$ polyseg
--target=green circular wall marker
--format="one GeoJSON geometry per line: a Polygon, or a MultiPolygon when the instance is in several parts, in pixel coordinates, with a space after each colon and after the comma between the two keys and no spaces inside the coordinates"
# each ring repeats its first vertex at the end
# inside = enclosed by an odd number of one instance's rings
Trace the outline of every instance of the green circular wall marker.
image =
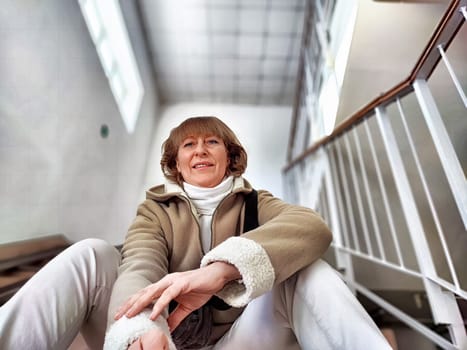
{"type": "Polygon", "coordinates": [[[107,138],[109,135],[109,128],[106,124],[102,124],[100,130],[100,134],[102,138],[107,138]]]}

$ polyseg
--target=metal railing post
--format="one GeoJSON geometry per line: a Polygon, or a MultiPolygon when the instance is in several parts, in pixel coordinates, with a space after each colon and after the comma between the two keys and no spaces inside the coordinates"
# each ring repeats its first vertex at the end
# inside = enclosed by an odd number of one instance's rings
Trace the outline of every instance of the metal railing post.
{"type": "Polygon", "coordinates": [[[425,80],[416,80],[413,84],[416,96],[434,143],[436,149],[439,155],[440,160],[448,181],[458,208],[461,217],[464,224],[464,228],[467,228],[467,182],[463,170],[446,129],[435,101],[425,80]]]}
{"type": "Polygon", "coordinates": [[[341,224],[339,218],[340,211],[337,204],[337,196],[334,189],[334,184],[328,150],[326,152],[322,151],[322,156],[325,162],[324,173],[324,180],[329,208],[329,213],[331,225],[333,233],[333,242],[335,246],[335,252],[338,270],[339,268],[347,281],[354,282],[354,274],[352,260],[350,254],[340,248],[344,248],[343,237],[341,230],[341,224]]]}

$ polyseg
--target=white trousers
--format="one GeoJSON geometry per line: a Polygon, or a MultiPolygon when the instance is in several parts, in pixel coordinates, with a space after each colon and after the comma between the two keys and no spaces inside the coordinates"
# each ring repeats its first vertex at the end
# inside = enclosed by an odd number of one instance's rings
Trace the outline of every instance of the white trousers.
{"type": "MultiPolygon", "coordinates": [[[[57,256],[30,279],[0,310],[0,349],[65,350],[80,331],[91,349],[102,349],[105,334],[108,305],[112,286],[117,276],[117,269],[120,258],[119,254],[109,243],[96,239],[88,239],[75,244],[57,256]]],[[[279,350],[310,349],[322,350],[333,349],[391,349],[371,319],[334,270],[323,261],[318,261],[293,276],[270,292],[252,301],[230,329],[212,349],[219,350],[275,349],[279,350]]]]}

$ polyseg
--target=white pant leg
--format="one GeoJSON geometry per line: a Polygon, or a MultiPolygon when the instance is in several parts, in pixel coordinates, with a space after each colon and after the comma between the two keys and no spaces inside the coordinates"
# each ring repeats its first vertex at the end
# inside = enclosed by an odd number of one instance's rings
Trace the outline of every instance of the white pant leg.
{"type": "Polygon", "coordinates": [[[96,239],[88,239],[79,242],[68,248],[52,260],[32,277],[7,303],[0,308],[0,349],[64,350],[68,347],[80,330],[91,348],[96,349],[102,348],[106,328],[107,310],[112,287],[116,278],[120,255],[116,249],[104,241],[96,239]]]}
{"type": "Polygon", "coordinates": [[[217,342],[213,348],[215,350],[261,350],[265,349],[270,350],[300,350],[295,336],[290,327],[279,318],[275,317],[274,302],[273,292],[269,292],[250,302],[241,315],[234,323],[227,333],[217,342]]]}
{"type": "Polygon", "coordinates": [[[302,348],[307,350],[312,349],[322,350],[333,349],[358,350],[363,349],[382,350],[391,350],[390,346],[371,318],[345,284],[338,273],[322,260],[319,260],[296,274],[296,280],[290,278],[281,285],[282,289],[276,295],[282,302],[276,302],[279,307],[278,311],[287,318],[302,348]],[[280,310],[280,304],[285,308],[280,310]]]}
{"type": "Polygon", "coordinates": [[[390,346],[367,313],[336,272],[325,261],[319,260],[296,274],[276,287],[272,291],[250,302],[243,313],[236,321],[231,328],[219,341],[214,347],[215,350],[260,350],[264,349],[279,350],[299,349],[310,350],[355,350],[359,349],[390,350],[390,346]]]}

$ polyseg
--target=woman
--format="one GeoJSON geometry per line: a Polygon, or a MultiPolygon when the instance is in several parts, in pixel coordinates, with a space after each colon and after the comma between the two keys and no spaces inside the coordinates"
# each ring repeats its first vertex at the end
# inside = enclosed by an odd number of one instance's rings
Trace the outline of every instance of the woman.
{"type": "MultiPolygon", "coordinates": [[[[247,156],[236,136],[225,124],[215,117],[189,118],[172,131],[163,146],[161,165],[168,182],[148,190],[146,200],[139,206],[136,219],[130,228],[121,253],[121,262],[115,283],[117,260],[114,252],[99,241],[88,241],[74,246],[45,268],[61,277],[70,264],[77,265],[68,281],[73,287],[60,300],[60,289],[55,279],[50,290],[56,290],[52,326],[52,335],[35,340],[35,348],[59,349],[80,330],[92,346],[101,347],[103,336],[102,310],[108,308],[108,324],[104,349],[222,349],[390,349],[388,345],[372,321],[333,270],[318,258],[327,250],[332,235],[319,216],[309,209],[287,204],[265,191],[255,192],[241,176],[246,168],[247,156]],[[64,299],[81,300],[69,310],[64,299]],[[109,288],[113,283],[113,290],[109,301],[109,288]],[[59,325],[64,318],[68,325],[59,325]]],[[[39,284],[45,274],[41,271],[0,312],[0,326],[5,335],[15,334],[14,328],[20,323],[14,316],[21,314],[19,305],[37,295],[31,286],[39,284]]],[[[46,311],[33,305],[31,312],[34,319],[45,317],[46,311]]],[[[37,333],[33,325],[31,335],[37,333]]]]}

